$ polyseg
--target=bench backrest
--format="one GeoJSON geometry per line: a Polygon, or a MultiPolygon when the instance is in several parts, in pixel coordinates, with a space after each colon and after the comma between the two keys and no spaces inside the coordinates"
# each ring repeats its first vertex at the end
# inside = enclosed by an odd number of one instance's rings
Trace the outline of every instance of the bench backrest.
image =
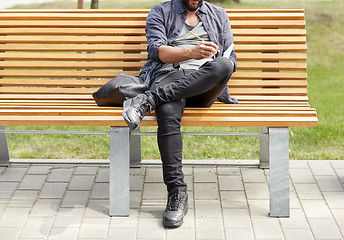
{"type": "MultiPolygon", "coordinates": [[[[66,98],[74,98],[76,94],[79,98],[92,100],[90,94],[116,75],[123,72],[137,76],[146,59],[145,21],[148,10],[9,10],[0,12],[0,87],[0,94],[5,94],[9,97],[25,95],[29,93],[38,97],[47,94],[52,98],[62,95],[66,98]]],[[[238,71],[233,75],[229,84],[231,94],[244,104],[254,101],[291,101],[307,105],[306,47],[306,35],[304,14],[303,10],[293,9],[287,10],[261,9],[257,10],[249,9],[229,9],[228,13],[235,38],[235,48],[238,59],[238,71]]]]}

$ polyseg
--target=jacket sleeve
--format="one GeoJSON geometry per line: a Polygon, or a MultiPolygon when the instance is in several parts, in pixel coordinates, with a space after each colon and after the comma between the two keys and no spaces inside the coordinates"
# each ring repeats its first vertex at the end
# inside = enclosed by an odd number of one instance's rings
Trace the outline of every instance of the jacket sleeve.
{"type": "Polygon", "coordinates": [[[153,61],[161,63],[161,62],[158,56],[158,47],[162,45],[167,45],[167,39],[163,13],[162,9],[158,7],[153,7],[149,13],[147,17],[146,24],[146,32],[147,44],[148,59],[152,59],[153,61]]]}

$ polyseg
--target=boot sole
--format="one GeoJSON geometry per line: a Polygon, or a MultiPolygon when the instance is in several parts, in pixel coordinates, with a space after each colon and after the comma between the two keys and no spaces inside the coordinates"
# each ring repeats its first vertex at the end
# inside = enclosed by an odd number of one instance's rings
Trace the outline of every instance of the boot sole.
{"type": "Polygon", "coordinates": [[[127,111],[128,109],[131,104],[132,100],[133,99],[131,99],[124,101],[123,106],[123,108],[122,115],[126,123],[131,131],[135,130],[137,128],[139,127],[133,128],[135,127],[133,127],[129,117],[128,118],[127,111]]]}

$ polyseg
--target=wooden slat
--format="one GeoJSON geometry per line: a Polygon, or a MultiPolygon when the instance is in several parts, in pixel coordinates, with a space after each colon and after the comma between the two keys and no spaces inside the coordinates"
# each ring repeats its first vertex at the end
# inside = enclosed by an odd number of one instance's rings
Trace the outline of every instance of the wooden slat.
{"type": "MultiPolygon", "coordinates": [[[[266,110],[270,109],[281,108],[287,110],[296,110],[300,109],[302,110],[306,110],[310,108],[309,104],[306,102],[297,102],[275,101],[271,102],[263,101],[256,101],[251,103],[247,101],[239,104],[224,104],[216,100],[211,109],[251,109],[249,110],[260,109],[266,110]],[[305,107],[307,109],[301,109],[305,107]]],[[[73,106],[79,106],[96,107],[96,104],[94,100],[84,99],[79,99],[75,100],[71,99],[67,100],[60,99],[56,100],[46,99],[4,99],[0,94],[0,104],[3,106],[44,106],[53,107],[60,106],[64,107],[73,106]]]]}
{"type": "Polygon", "coordinates": [[[306,96],[280,96],[274,95],[276,96],[258,95],[241,95],[233,94],[232,92],[232,97],[233,97],[239,100],[240,104],[242,104],[247,101],[247,102],[251,103],[262,102],[278,102],[282,101],[289,102],[306,102],[308,101],[308,97],[306,96]]]}
{"type": "Polygon", "coordinates": [[[234,36],[306,36],[306,30],[304,29],[256,29],[246,28],[248,29],[242,28],[233,28],[232,31],[234,36]]]}
{"type": "Polygon", "coordinates": [[[0,70],[0,76],[9,77],[45,77],[50,78],[48,77],[65,78],[112,78],[119,75],[121,73],[125,73],[130,75],[137,76],[139,75],[139,71],[48,71],[24,70],[20,71],[12,70],[0,70]]]}
{"type": "MultiPolygon", "coordinates": [[[[99,108],[95,103],[91,104],[67,104],[61,105],[61,102],[55,103],[40,103],[42,104],[34,103],[4,103],[0,102],[0,111],[4,109],[5,110],[15,109],[34,110],[38,109],[45,110],[54,110],[56,111],[60,109],[65,110],[73,110],[77,109],[82,110],[98,110],[105,109],[108,111],[119,110],[117,109],[123,110],[118,107],[103,107],[99,108]]],[[[264,106],[254,106],[256,107],[248,106],[243,106],[239,104],[231,105],[233,104],[229,104],[224,107],[222,106],[212,106],[211,111],[217,112],[218,111],[246,111],[251,112],[260,111],[269,112],[282,111],[289,112],[294,111],[292,112],[299,111],[309,111],[313,113],[316,113],[315,109],[311,109],[310,107],[306,107],[302,106],[301,107],[271,106],[268,107],[264,106]]],[[[187,112],[197,111],[201,110],[210,112],[210,110],[201,109],[195,108],[186,108],[187,112]]]]}
{"type": "MultiPolygon", "coordinates": [[[[145,36],[118,36],[115,38],[111,36],[58,36],[60,37],[52,36],[13,36],[0,36],[0,43],[59,43],[68,44],[72,43],[85,44],[116,44],[129,43],[134,44],[141,43],[145,44],[146,40],[145,36]]],[[[303,44],[306,42],[306,38],[302,36],[294,37],[254,37],[256,38],[249,37],[239,37],[234,38],[234,44],[280,44],[303,44]]]]}
{"type": "Polygon", "coordinates": [[[262,70],[269,71],[288,70],[305,71],[307,66],[307,64],[306,63],[298,62],[289,63],[283,62],[272,63],[260,62],[242,62],[244,61],[238,63],[237,70],[262,70]]]}
{"type": "MultiPolygon", "coordinates": [[[[91,44],[87,45],[67,44],[69,45],[63,44],[0,44],[0,51],[89,51],[115,51],[138,52],[138,51],[145,52],[148,45],[144,44],[91,44]]],[[[307,48],[306,44],[269,44],[265,45],[255,44],[238,44],[234,46],[236,52],[300,52],[306,52],[307,48]]]]}
{"type": "MultiPolygon", "coordinates": [[[[257,87],[261,88],[264,87],[268,87],[272,88],[273,87],[278,88],[276,87],[293,88],[306,88],[307,86],[307,81],[305,80],[276,80],[278,81],[270,80],[230,80],[228,85],[231,89],[232,87],[239,88],[253,88],[257,87]]],[[[0,79],[0,83],[1,85],[1,81],[0,79]]]]}
{"type": "MultiPolygon", "coordinates": [[[[93,97],[89,94],[84,95],[54,94],[50,94],[46,95],[42,94],[0,94],[0,99],[9,100],[45,100],[43,101],[52,100],[89,100],[94,102],[93,97]]],[[[248,95],[238,95],[232,94],[232,97],[239,99],[240,104],[244,104],[244,102],[255,103],[259,102],[264,103],[272,103],[281,104],[282,102],[286,102],[294,104],[294,102],[301,102],[308,103],[308,96],[278,96],[248,95]]]]}
{"type": "Polygon", "coordinates": [[[304,28],[305,26],[305,21],[303,20],[275,20],[271,21],[257,20],[245,20],[241,21],[237,20],[233,20],[232,22],[231,20],[231,27],[234,28],[304,28]]]}
{"type": "MultiPolygon", "coordinates": [[[[283,127],[287,126],[292,127],[317,127],[317,117],[256,117],[220,117],[222,118],[212,117],[203,118],[195,117],[183,117],[181,122],[182,126],[195,126],[234,127],[283,127]]],[[[0,116],[0,125],[13,126],[67,126],[126,126],[122,116],[48,116],[39,117],[35,116],[21,116],[20,118],[13,116],[0,116]]],[[[156,126],[156,119],[152,116],[146,116],[140,126],[156,126]]]]}
{"type": "MultiPolygon", "coordinates": [[[[110,28],[123,27],[132,27],[136,28],[145,27],[145,21],[76,21],[67,20],[63,21],[55,21],[47,20],[49,21],[27,20],[18,21],[20,20],[13,21],[9,20],[2,20],[0,23],[0,27],[53,27],[74,27],[78,26],[81,27],[92,27],[105,28],[112,27],[110,28]]],[[[305,28],[305,20],[271,20],[267,21],[263,20],[235,20],[231,21],[231,28],[305,28]]]]}
{"type": "Polygon", "coordinates": [[[2,20],[1,22],[0,20],[0,27],[29,27],[27,28],[36,27],[70,27],[75,28],[76,26],[85,28],[84,27],[111,28],[121,27],[122,28],[144,28],[145,26],[145,21],[31,21],[27,20],[21,21],[2,20]]]}
{"type": "Polygon", "coordinates": [[[89,95],[98,90],[98,88],[47,88],[41,87],[34,88],[16,87],[13,87],[9,88],[0,88],[0,94],[66,94],[85,95],[89,95]]]}
{"type": "Polygon", "coordinates": [[[235,45],[235,51],[238,52],[270,52],[268,53],[275,52],[306,52],[307,48],[308,47],[304,44],[268,44],[264,45],[258,44],[239,44],[235,45]]]}
{"type": "Polygon", "coordinates": [[[44,79],[0,79],[0,85],[7,86],[28,86],[55,87],[86,87],[84,86],[91,87],[100,87],[102,86],[110,80],[75,80],[77,79],[69,80],[64,80],[58,79],[60,80],[44,79]]]}
{"type": "MultiPolygon", "coordinates": [[[[147,13],[134,13],[128,14],[124,13],[102,14],[94,13],[90,14],[86,13],[82,14],[66,13],[17,13],[14,12],[10,13],[0,13],[0,20],[6,20],[10,18],[12,20],[53,20],[57,21],[76,20],[89,20],[91,19],[97,21],[101,20],[105,21],[124,20],[145,20],[147,16],[147,13]]],[[[229,18],[235,20],[304,20],[304,13],[251,13],[245,12],[247,13],[232,12],[234,13],[229,14],[229,18]]]]}
{"type": "MultiPolygon", "coordinates": [[[[234,43],[237,44],[258,44],[256,43],[263,44],[302,44],[306,43],[306,37],[301,36],[293,37],[288,37],[290,36],[284,37],[286,36],[282,37],[278,36],[279,37],[260,37],[258,36],[253,38],[251,37],[239,36],[234,39],[234,43]]],[[[1,37],[0,40],[1,42],[1,37]]]]}
{"type": "Polygon", "coordinates": [[[306,80],[307,78],[307,74],[302,72],[300,73],[293,73],[285,72],[287,73],[279,72],[236,72],[232,75],[231,79],[302,79],[306,80]]]}
{"type": "Polygon", "coordinates": [[[139,35],[144,36],[145,32],[144,28],[0,28],[0,32],[6,35],[85,35],[94,36],[92,35],[99,36],[115,36],[126,35],[135,36],[139,35]]]}
{"type": "MultiPolygon", "coordinates": [[[[88,78],[86,77],[106,78],[110,77],[115,76],[123,71],[68,71],[69,70],[63,71],[49,70],[23,70],[19,71],[13,70],[0,70],[0,76],[7,77],[63,77],[67,78],[76,77],[81,77],[88,78]]],[[[307,73],[288,73],[276,72],[278,73],[272,72],[236,72],[232,75],[231,79],[307,79],[307,73]]],[[[137,76],[140,73],[135,71],[129,72],[124,71],[122,72],[137,76]]]]}
{"type": "MultiPolygon", "coordinates": [[[[58,28],[54,27],[50,28],[33,28],[1,28],[0,32],[6,35],[86,35],[93,36],[91,35],[100,36],[111,36],[130,35],[135,36],[139,35],[144,36],[145,34],[145,30],[142,26],[142,28],[58,28]]],[[[238,28],[234,28],[232,31],[234,36],[306,36],[306,32],[305,29],[255,29],[247,28],[249,29],[238,28]]]]}
{"type": "MultiPolygon", "coordinates": [[[[12,87],[10,88],[0,88],[0,94],[58,94],[90,94],[96,91],[99,88],[49,88],[39,87],[35,88],[17,87],[12,87]]],[[[307,95],[307,90],[300,88],[262,88],[234,88],[230,89],[230,94],[245,95],[272,95],[276,96],[280,95],[291,96],[303,96],[307,95]]]]}
{"type": "Polygon", "coordinates": [[[98,44],[98,43],[102,44],[106,43],[107,44],[114,44],[119,43],[117,44],[129,43],[133,44],[142,43],[146,43],[146,39],[145,36],[118,36],[115,38],[111,36],[58,36],[60,37],[52,36],[0,36],[0,43],[58,43],[69,44],[73,43],[84,44],[98,44]]]}
{"type": "Polygon", "coordinates": [[[0,44],[0,51],[64,51],[82,52],[80,51],[88,52],[99,51],[106,52],[110,51],[117,52],[123,52],[121,51],[130,52],[146,52],[147,44],[90,44],[86,45],[70,44],[0,44]]]}
{"type": "Polygon", "coordinates": [[[306,61],[307,57],[308,56],[304,53],[291,53],[293,54],[285,53],[238,53],[237,56],[237,60],[242,61],[306,61]]]}
{"type": "Polygon", "coordinates": [[[271,88],[254,88],[250,89],[246,88],[233,88],[229,90],[230,94],[237,95],[258,95],[277,96],[306,96],[307,94],[307,90],[302,88],[275,88],[277,89],[271,88]]]}
{"type": "MultiPolygon", "coordinates": [[[[4,68],[9,69],[13,68],[36,69],[141,69],[145,62],[116,62],[112,61],[104,62],[83,62],[57,61],[53,62],[49,61],[0,61],[0,68],[4,68]]],[[[237,69],[240,70],[299,70],[306,70],[306,63],[272,63],[250,62],[240,62],[237,69]]]]}
{"type": "MultiPolygon", "coordinates": [[[[89,14],[90,12],[95,13],[109,14],[118,13],[148,13],[150,9],[8,9],[4,10],[0,10],[0,13],[56,13],[70,13],[89,14]]],[[[304,13],[304,9],[275,9],[271,8],[267,9],[239,9],[231,8],[229,9],[225,9],[227,13],[304,13]]]]}
{"type": "Polygon", "coordinates": [[[56,60],[61,61],[65,60],[76,61],[129,61],[142,61],[147,60],[147,54],[127,54],[113,53],[109,54],[107,53],[103,54],[99,53],[93,54],[95,53],[80,53],[76,54],[72,53],[68,54],[68,53],[59,54],[55,53],[0,53],[0,60],[56,60]]]}
{"type": "Polygon", "coordinates": [[[94,100],[92,96],[88,94],[86,95],[81,95],[53,94],[46,95],[42,94],[0,94],[0,99],[13,100],[28,100],[32,101],[41,100],[47,101],[50,100],[66,101],[65,100],[71,101],[69,100],[79,100],[77,101],[84,100],[88,100],[94,102],[94,100]]]}
{"type": "MultiPolygon", "coordinates": [[[[183,117],[189,117],[196,116],[201,118],[204,117],[316,117],[316,111],[275,111],[274,112],[268,111],[256,111],[252,112],[248,111],[213,111],[186,109],[183,114],[183,117]]],[[[72,116],[122,116],[122,108],[112,109],[98,109],[96,110],[83,110],[79,109],[77,110],[73,109],[69,110],[45,110],[41,109],[29,110],[18,109],[6,110],[0,110],[0,116],[12,115],[13,116],[72,116]]],[[[153,113],[149,115],[153,116],[153,113]]]]}
{"type": "MultiPolygon", "coordinates": [[[[44,61],[0,61],[0,68],[4,68],[8,69],[12,68],[37,69],[141,69],[145,62],[115,62],[111,61],[105,62],[78,62],[62,61],[56,62],[44,61]]],[[[0,81],[1,83],[1,78],[0,81]]]]}
{"type": "MultiPolygon", "coordinates": [[[[23,21],[25,20],[30,21],[34,20],[47,21],[65,21],[72,20],[83,21],[81,20],[88,21],[91,19],[97,21],[128,21],[132,20],[137,21],[145,21],[148,13],[134,13],[128,14],[124,13],[102,14],[94,13],[90,14],[86,13],[83,14],[65,13],[19,13],[11,12],[13,13],[0,13],[0,21],[10,19],[16,21],[23,21]]],[[[303,14],[297,13],[283,13],[283,16],[288,17],[288,16],[297,19],[303,14]]]]}
{"type": "MultiPolygon", "coordinates": [[[[0,53],[0,60],[57,60],[61,61],[65,60],[86,61],[119,61],[123,60],[128,61],[145,61],[147,58],[147,54],[124,54],[114,53],[110,54],[92,53],[81,53],[77,54],[71,53],[54,54],[50,53],[0,53]]],[[[237,61],[306,61],[307,55],[303,53],[268,53],[264,54],[260,53],[237,53],[237,61]]]]}

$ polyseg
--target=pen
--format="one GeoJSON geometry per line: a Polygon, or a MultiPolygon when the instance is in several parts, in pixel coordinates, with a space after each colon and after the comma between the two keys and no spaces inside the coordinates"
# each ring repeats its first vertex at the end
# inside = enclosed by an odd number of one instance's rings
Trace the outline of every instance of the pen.
{"type": "MultiPolygon", "coordinates": [[[[190,30],[190,34],[191,34],[197,38],[202,41],[204,41],[204,40],[191,31],[190,30]]],[[[216,49],[217,51],[218,53],[218,49],[216,49]]]]}

